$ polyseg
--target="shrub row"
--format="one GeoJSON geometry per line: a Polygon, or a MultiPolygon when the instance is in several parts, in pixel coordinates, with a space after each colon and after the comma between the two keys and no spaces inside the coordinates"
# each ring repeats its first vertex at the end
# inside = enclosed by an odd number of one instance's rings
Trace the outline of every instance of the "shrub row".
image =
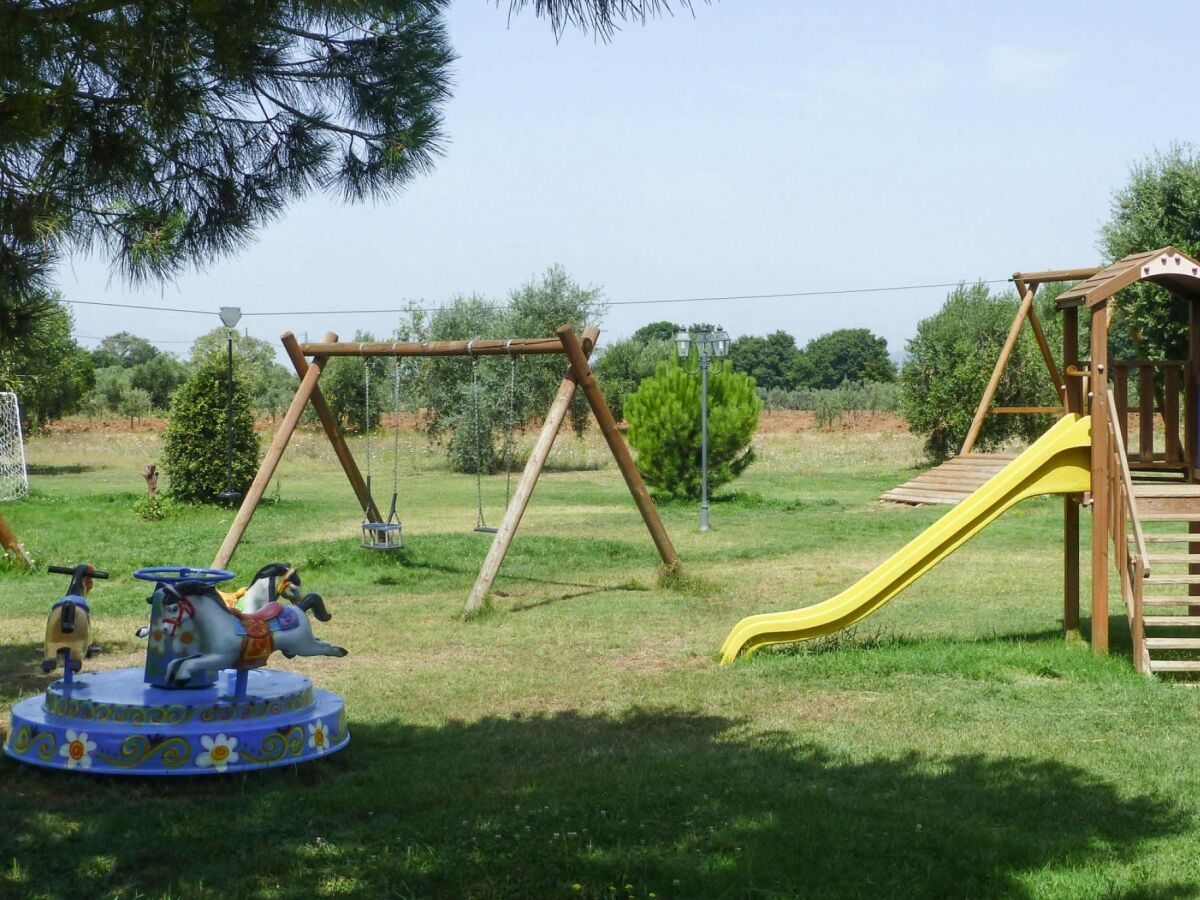
{"type": "Polygon", "coordinates": [[[859,382],[845,382],[835,388],[786,390],[778,387],[768,390],[759,389],[758,394],[766,411],[793,410],[814,412],[818,426],[826,427],[835,423],[848,413],[861,412],[897,412],[900,407],[900,389],[898,384],[869,381],[859,382]]]}

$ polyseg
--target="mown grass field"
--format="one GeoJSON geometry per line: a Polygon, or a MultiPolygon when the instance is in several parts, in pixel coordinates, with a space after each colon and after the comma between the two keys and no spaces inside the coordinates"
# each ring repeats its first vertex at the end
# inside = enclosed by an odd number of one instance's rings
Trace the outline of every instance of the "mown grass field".
{"type": "MultiPolygon", "coordinates": [[[[292,448],[232,567],[245,577],[269,560],[289,560],[329,602],[335,618],[316,633],[351,649],[349,658],[279,661],[347,697],[352,746],[315,765],[222,779],[116,780],[43,772],[0,758],[0,895],[19,897],[1123,897],[1200,896],[1200,713],[1194,688],[1142,678],[1132,671],[1119,601],[1113,600],[1114,655],[1104,660],[1061,638],[1061,502],[1041,499],[1016,508],[847,638],[719,668],[715,651],[741,615],[813,603],[850,584],[940,515],[940,510],[880,507],[877,494],[912,474],[920,453],[914,438],[887,430],[762,434],[757,464],[712,505],[713,532],[698,535],[694,505],[661,508],[690,578],[681,588],[658,587],[657,556],[617,473],[594,438],[561,441],[499,580],[492,612],[467,623],[457,617],[490,540],[474,533],[474,480],[449,473],[420,440],[405,434],[399,491],[408,547],[395,557],[358,549],[359,512],[328,447],[308,434],[292,448]]],[[[128,574],[142,565],[208,565],[233,514],[226,510],[177,508],[165,522],[141,523],[131,509],[143,489],[139,469],[158,452],[153,434],[64,434],[30,442],[33,496],[2,510],[41,562],[90,561],[115,573],[92,594],[104,668],[138,664],[146,590],[128,574]]],[[[46,684],[37,666],[45,613],[65,578],[0,573],[0,711],[46,684]]],[[[487,479],[488,512],[498,520],[504,476],[487,479]]]]}

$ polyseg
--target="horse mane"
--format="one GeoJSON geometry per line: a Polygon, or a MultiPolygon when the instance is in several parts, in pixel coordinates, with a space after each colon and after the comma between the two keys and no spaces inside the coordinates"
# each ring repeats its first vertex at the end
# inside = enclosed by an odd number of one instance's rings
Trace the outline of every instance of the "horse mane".
{"type": "Polygon", "coordinates": [[[290,564],[281,562],[273,562],[262,567],[253,577],[250,582],[251,585],[260,580],[265,578],[282,576],[291,568],[290,564]]]}

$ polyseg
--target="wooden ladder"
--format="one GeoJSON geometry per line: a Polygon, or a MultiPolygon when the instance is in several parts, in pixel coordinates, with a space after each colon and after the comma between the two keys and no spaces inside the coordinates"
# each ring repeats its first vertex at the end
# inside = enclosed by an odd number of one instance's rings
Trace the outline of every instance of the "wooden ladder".
{"type": "Polygon", "coordinates": [[[1169,505],[1164,497],[1141,503],[1152,508],[1141,514],[1141,522],[1146,526],[1158,525],[1163,531],[1145,530],[1144,537],[1148,550],[1146,563],[1151,572],[1143,579],[1144,591],[1141,601],[1144,644],[1151,672],[1200,672],[1200,532],[1200,496],[1175,496],[1169,505]],[[1176,512],[1153,511],[1153,507],[1173,508],[1176,512]]]}

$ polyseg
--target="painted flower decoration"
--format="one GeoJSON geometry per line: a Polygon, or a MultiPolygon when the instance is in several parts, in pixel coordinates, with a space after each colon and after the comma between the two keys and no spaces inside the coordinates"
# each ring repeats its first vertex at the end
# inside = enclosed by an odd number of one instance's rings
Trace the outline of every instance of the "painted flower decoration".
{"type": "Polygon", "coordinates": [[[148,635],[148,645],[151,652],[161,655],[165,653],[171,643],[171,637],[168,632],[167,627],[160,623],[151,628],[148,635]]]}
{"type": "Polygon", "coordinates": [[[322,719],[318,719],[315,723],[310,723],[308,727],[309,732],[308,747],[315,750],[319,753],[323,753],[328,749],[329,743],[329,737],[327,728],[322,719]]]}
{"type": "Polygon", "coordinates": [[[184,619],[174,630],[174,637],[172,647],[174,654],[178,656],[187,656],[194,655],[197,651],[197,635],[194,623],[190,617],[184,619]]]}
{"type": "Polygon", "coordinates": [[[67,769],[73,769],[77,767],[89,769],[92,764],[91,754],[98,748],[95,741],[90,740],[86,732],[76,732],[72,729],[67,729],[65,733],[66,740],[62,745],[59,752],[66,760],[67,769]]]}
{"type": "Polygon", "coordinates": [[[214,736],[202,735],[200,741],[204,751],[196,757],[196,764],[200,767],[205,768],[212,767],[218,772],[224,772],[229,765],[237,763],[240,757],[236,750],[238,738],[221,733],[214,736]]]}

